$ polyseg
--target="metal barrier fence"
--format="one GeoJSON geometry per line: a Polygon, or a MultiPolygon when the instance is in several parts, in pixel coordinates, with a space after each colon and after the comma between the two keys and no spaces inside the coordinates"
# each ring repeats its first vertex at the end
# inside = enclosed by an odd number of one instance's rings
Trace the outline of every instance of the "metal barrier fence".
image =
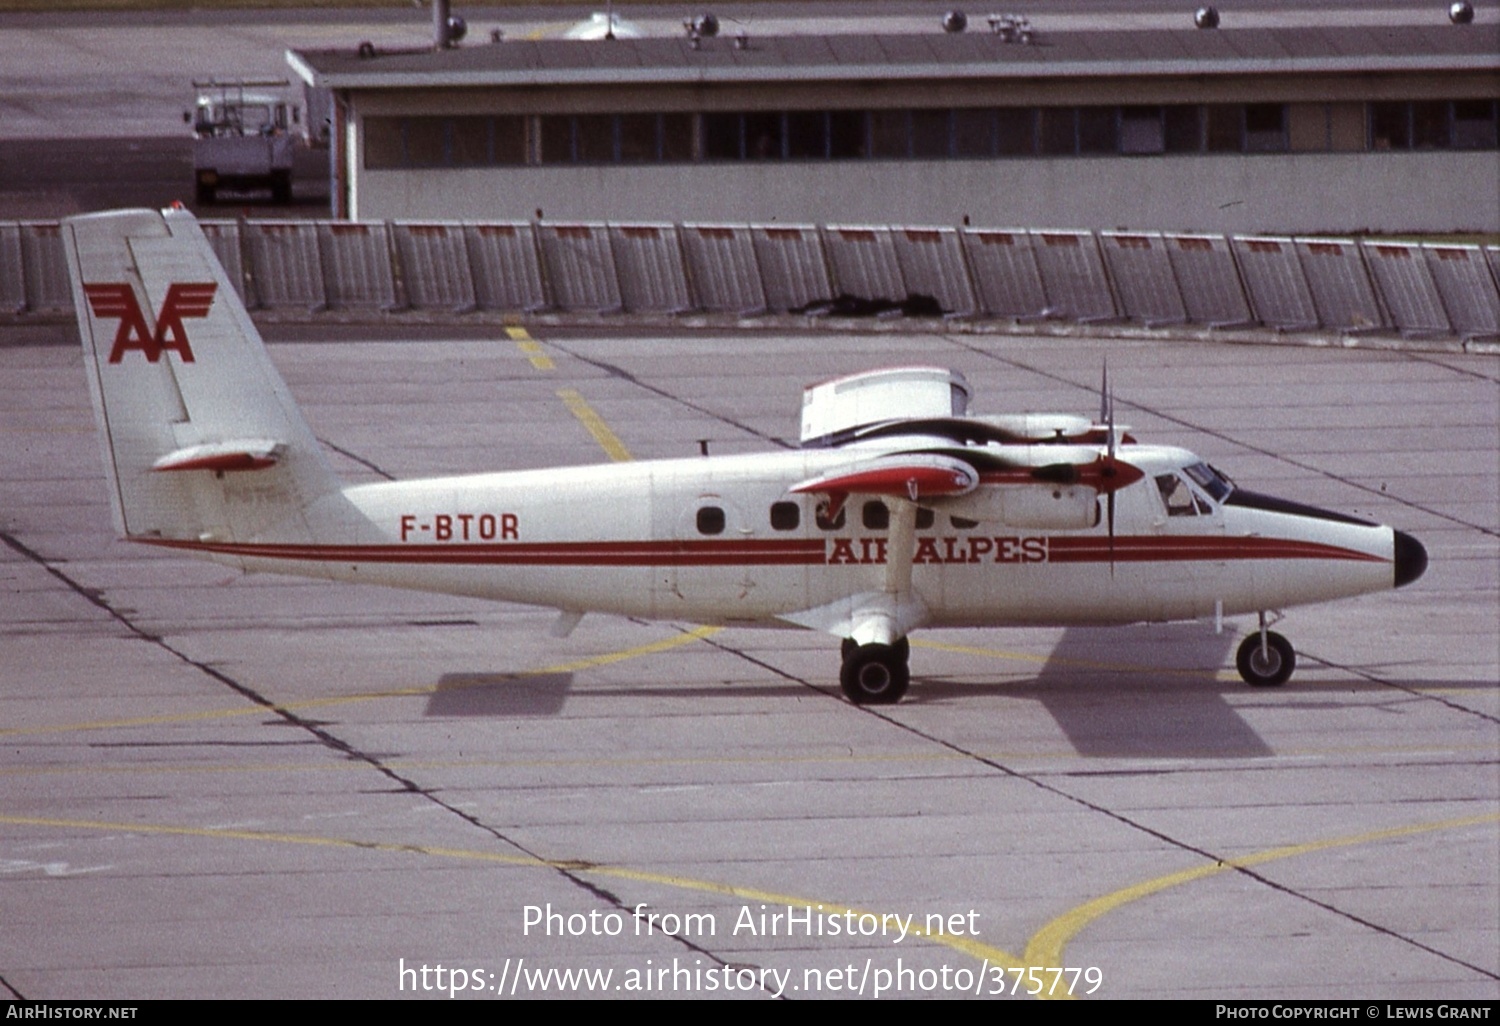
{"type": "MultiPolygon", "coordinates": [[[[683,313],[695,311],[747,314],[850,309],[922,311],[953,317],[1064,320],[1069,321],[1397,333],[1411,337],[1500,338],[1500,246],[1145,232],[882,226],[288,221],[202,221],[232,283],[251,310],[561,311],[683,313]]],[[[72,309],[58,223],[0,221],[0,313],[63,313],[72,309]]]]}

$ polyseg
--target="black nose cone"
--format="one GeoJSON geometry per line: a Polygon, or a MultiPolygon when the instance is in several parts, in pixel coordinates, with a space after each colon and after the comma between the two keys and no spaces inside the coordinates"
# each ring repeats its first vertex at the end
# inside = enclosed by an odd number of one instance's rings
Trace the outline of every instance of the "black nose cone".
{"type": "Polygon", "coordinates": [[[1428,557],[1425,547],[1411,535],[1398,530],[1394,532],[1394,587],[1398,588],[1417,580],[1424,574],[1428,564],[1428,557]]]}

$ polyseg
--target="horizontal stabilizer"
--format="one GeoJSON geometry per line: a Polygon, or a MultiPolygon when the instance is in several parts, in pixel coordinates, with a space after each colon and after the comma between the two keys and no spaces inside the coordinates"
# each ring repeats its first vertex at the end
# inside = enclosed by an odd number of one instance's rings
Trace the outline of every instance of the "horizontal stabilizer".
{"type": "Polygon", "coordinates": [[[152,471],[183,471],[187,470],[238,471],[259,470],[274,466],[284,448],[282,444],[272,440],[255,439],[228,442],[193,445],[175,451],[154,461],[152,471]]]}

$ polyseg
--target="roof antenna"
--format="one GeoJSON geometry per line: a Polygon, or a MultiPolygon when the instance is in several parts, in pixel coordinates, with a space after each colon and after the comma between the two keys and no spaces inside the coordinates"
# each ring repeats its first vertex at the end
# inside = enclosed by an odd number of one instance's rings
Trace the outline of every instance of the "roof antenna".
{"type": "Polygon", "coordinates": [[[1108,381],[1107,355],[1103,361],[1100,391],[1100,410],[1098,422],[1102,425],[1110,423],[1112,415],[1108,381]]]}

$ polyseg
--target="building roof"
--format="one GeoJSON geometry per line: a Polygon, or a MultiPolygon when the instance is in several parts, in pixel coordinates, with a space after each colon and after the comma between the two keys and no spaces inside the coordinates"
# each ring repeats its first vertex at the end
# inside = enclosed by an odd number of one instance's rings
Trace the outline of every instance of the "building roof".
{"type": "Polygon", "coordinates": [[[1432,25],[1379,28],[1355,26],[1247,29],[1059,32],[1040,34],[1033,43],[1008,42],[984,30],[960,34],[751,36],[743,50],[728,36],[702,39],[697,48],[684,36],[586,41],[551,39],[472,44],[445,50],[394,51],[294,50],[286,54],[292,67],[307,83],[339,89],[634,84],[640,85],[955,78],[987,79],[1061,77],[1500,71],[1500,25],[1432,25]]]}

